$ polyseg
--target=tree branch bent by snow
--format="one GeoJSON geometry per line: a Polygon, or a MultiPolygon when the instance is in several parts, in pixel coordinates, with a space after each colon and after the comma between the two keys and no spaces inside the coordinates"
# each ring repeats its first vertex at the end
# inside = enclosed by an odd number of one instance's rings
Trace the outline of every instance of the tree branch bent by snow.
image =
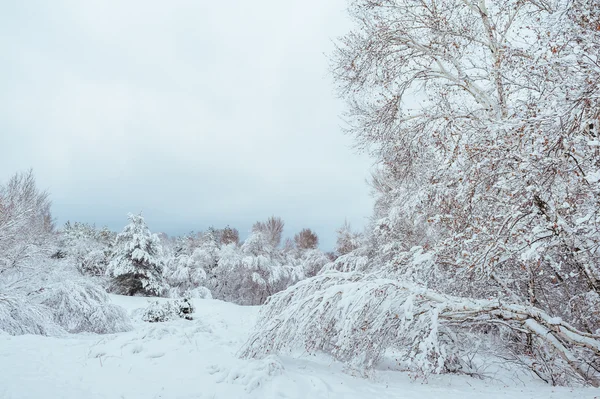
{"type": "Polygon", "coordinates": [[[374,274],[366,275],[357,272],[345,273],[331,271],[303,281],[271,297],[262,311],[255,331],[241,352],[243,357],[262,357],[276,352],[289,351],[299,346],[311,353],[318,351],[326,352],[354,367],[372,368],[380,361],[387,350],[392,350],[416,370],[425,374],[448,372],[460,368],[461,358],[469,344],[461,339],[461,333],[473,328],[484,326],[507,329],[532,336],[535,347],[558,354],[564,366],[581,380],[594,386],[600,385],[597,365],[600,361],[600,336],[585,333],[535,307],[516,305],[490,300],[475,300],[443,295],[421,287],[380,277],[374,274]]]}

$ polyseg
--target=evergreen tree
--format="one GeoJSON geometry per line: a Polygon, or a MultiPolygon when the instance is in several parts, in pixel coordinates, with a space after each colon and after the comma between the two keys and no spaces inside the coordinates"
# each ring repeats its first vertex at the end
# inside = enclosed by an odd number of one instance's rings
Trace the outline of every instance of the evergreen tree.
{"type": "Polygon", "coordinates": [[[141,214],[137,215],[129,214],[130,224],[126,226],[122,232],[117,235],[114,246],[112,259],[106,272],[115,279],[114,288],[116,292],[129,295],[141,294],[159,296],[162,291],[162,271],[163,267],[161,259],[162,251],[158,236],[150,232],[141,214]]]}

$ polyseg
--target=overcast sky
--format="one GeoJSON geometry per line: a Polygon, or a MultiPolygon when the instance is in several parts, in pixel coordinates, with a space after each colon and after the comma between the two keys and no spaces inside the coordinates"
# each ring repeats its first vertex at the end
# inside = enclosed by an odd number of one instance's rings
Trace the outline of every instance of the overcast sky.
{"type": "Polygon", "coordinates": [[[352,150],[352,139],[341,133],[343,104],[335,95],[326,56],[333,48],[332,42],[350,28],[343,0],[232,0],[228,1],[184,0],[167,1],[79,0],[30,1],[3,2],[0,8],[0,182],[16,172],[33,168],[40,186],[51,191],[53,211],[59,225],[68,220],[84,221],[120,230],[126,222],[126,213],[143,211],[151,230],[175,234],[229,224],[245,235],[254,221],[277,215],[285,219],[287,236],[306,226],[318,231],[324,249],[332,248],[336,229],[346,219],[359,229],[370,215],[372,202],[366,182],[371,161],[352,150]]]}

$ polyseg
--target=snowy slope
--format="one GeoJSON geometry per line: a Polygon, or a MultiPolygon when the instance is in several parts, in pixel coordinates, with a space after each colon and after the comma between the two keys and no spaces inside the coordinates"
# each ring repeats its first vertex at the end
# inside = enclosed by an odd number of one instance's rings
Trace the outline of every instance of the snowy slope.
{"type": "MultiPolygon", "coordinates": [[[[480,380],[462,376],[434,376],[426,383],[411,380],[408,374],[395,371],[376,371],[369,379],[345,373],[340,365],[324,357],[306,356],[295,359],[287,357],[271,357],[261,360],[240,360],[235,354],[249,334],[258,313],[259,307],[243,307],[215,300],[196,300],[195,320],[152,324],[136,321],[134,331],[111,335],[73,335],[67,338],[51,338],[39,336],[0,336],[0,398],[224,398],[404,398],[408,399],[443,398],[451,399],[474,398],[600,398],[600,389],[586,389],[554,388],[523,377],[527,384],[516,381],[480,380]]],[[[128,309],[135,317],[147,303],[146,298],[112,296],[114,302],[128,309]]]]}

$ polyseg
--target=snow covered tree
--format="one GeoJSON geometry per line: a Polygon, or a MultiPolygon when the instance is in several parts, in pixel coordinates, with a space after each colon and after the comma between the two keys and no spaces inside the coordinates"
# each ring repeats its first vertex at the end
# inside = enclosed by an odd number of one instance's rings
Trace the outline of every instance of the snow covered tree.
{"type": "Polygon", "coordinates": [[[54,228],[50,210],[51,203],[46,192],[38,190],[32,170],[25,173],[17,173],[4,185],[0,185],[0,274],[9,269],[18,268],[38,255],[46,255],[51,249],[52,233],[54,228]]]}
{"type": "Polygon", "coordinates": [[[303,266],[297,262],[293,262],[285,256],[282,250],[273,247],[271,237],[265,235],[259,231],[254,231],[245,241],[241,248],[233,244],[224,245],[219,249],[217,265],[209,275],[209,286],[214,298],[221,299],[244,305],[260,305],[271,295],[282,290],[304,278],[303,266]]]}
{"type": "Polygon", "coordinates": [[[558,355],[557,361],[563,368],[562,375],[548,375],[543,364],[530,364],[537,374],[551,382],[564,383],[570,378],[596,386],[600,385],[598,372],[594,368],[600,348],[600,340],[537,308],[503,303],[496,300],[479,300],[443,295],[420,286],[372,274],[328,272],[299,283],[290,288],[271,297],[261,312],[256,330],[242,350],[242,355],[248,357],[263,357],[277,352],[301,349],[309,353],[320,351],[329,353],[338,359],[360,368],[376,366],[389,349],[393,351],[395,358],[422,374],[461,371],[471,373],[473,369],[462,354],[472,352],[476,344],[476,332],[486,325],[486,332],[492,331],[489,327],[503,331],[513,341],[517,332],[528,335],[547,352],[555,351],[558,355]]]}
{"type": "Polygon", "coordinates": [[[269,245],[276,249],[280,245],[282,237],[283,232],[284,224],[283,220],[278,217],[272,216],[265,222],[256,222],[253,226],[252,230],[257,233],[261,233],[269,245]]]}
{"type": "Polygon", "coordinates": [[[222,230],[221,235],[221,244],[226,245],[233,243],[233,244],[238,245],[239,243],[239,232],[237,229],[227,226],[222,230]]]}
{"type": "Polygon", "coordinates": [[[16,175],[5,185],[0,186],[0,331],[11,335],[28,334],[59,335],[69,332],[111,333],[131,328],[129,320],[124,310],[110,303],[107,295],[101,287],[89,281],[82,280],[71,257],[67,256],[57,256],[57,237],[53,230],[48,194],[38,189],[32,172],[16,175]]]}
{"type": "Polygon", "coordinates": [[[310,229],[306,228],[297,233],[294,237],[294,242],[297,249],[302,250],[314,249],[318,247],[319,241],[318,235],[310,229]]]}
{"type": "Polygon", "coordinates": [[[59,252],[64,256],[70,257],[77,264],[79,269],[82,274],[94,276],[104,276],[111,256],[111,248],[117,235],[105,227],[101,229],[96,229],[96,227],[85,223],[74,222],[74,223],[67,222],[60,232],[61,239],[59,252]]]}
{"type": "Polygon", "coordinates": [[[205,287],[208,283],[205,268],[213,268],[216,262],[214,254],[202,247],[198,247],[190,256],[186,253],[180,253],[166,262],[163,273],[165,279],[169,286],[169,297],[197,297],[204,298],[211,297],[210,291],[205,287]]]}
{"type": "Polygon", "coordinates": [[[337,255],[344,255],[349,253],[359,247],[359,234],[353,232],[349,223],[346,220],[343,225],[337,231],[337,239],[336,244],[335,251],[337,255]]]}
{"type": "MultiPolygon", "coordinates": [[[[360,247],[340,257],[317,277],[271,299],[265,311],[271,333],[288,340],[285,320],[305,320],[302,328],[320,350],[362,347],[361,336],[379,348],[407,341],[403,333],[388,340],[391,331],[412,333],[402,327],[421,319],[431,326],[407,338],[418,347],[406,357],[415,368],[431,372],[452,371],[465,355],[461,337],[466,325],[480,342],[495,336],[496,354],[511,353],[540,378],[557,385],[577,379],[598,386],[600,325],[592,305],[599,303],[600,259],[600,160],[598,127],[600,119],[600,2],[577,0],[465,0],[461,1],[355,0],[349,6],[357,28],[343,38],[335,54],[333,70],[342,96],[348,101],[348,132],[380,163],[373,179],[376,200],[372,224],[360,247]],[[415,300],[405,301],[387,289],[389,283],[429,290],[416,297],[429,303],[415,314],[415,300]],[[351,303],[354,310],[350,324],[343,324],[351,303]],[[410,310],[390,308],[395,303],[406,303],[410,310]],[[344,272],[328,280],[328,273],[344,272]],[[492,309],[490,301],[505,305],[492,309]]],[[[263,334],[264,342],[267,348],[270,335],[263,334]]],[[[349,359],[347,351],[337,357],[349,359]]]]}
{"type": "Polygon", "coordinates": [[[113,249],[113,255],[106,272],[110,276],[114,278],[114,288],[115,292],[131,295],[139,294],[144,295],[158,296],[162,294],[164,289],[162,278],[163,265],[161,256],[162,251],[158,237],[150,232],[142,215],[129,214],[128,218],[130,222],[116,238],[113,249]]]}

